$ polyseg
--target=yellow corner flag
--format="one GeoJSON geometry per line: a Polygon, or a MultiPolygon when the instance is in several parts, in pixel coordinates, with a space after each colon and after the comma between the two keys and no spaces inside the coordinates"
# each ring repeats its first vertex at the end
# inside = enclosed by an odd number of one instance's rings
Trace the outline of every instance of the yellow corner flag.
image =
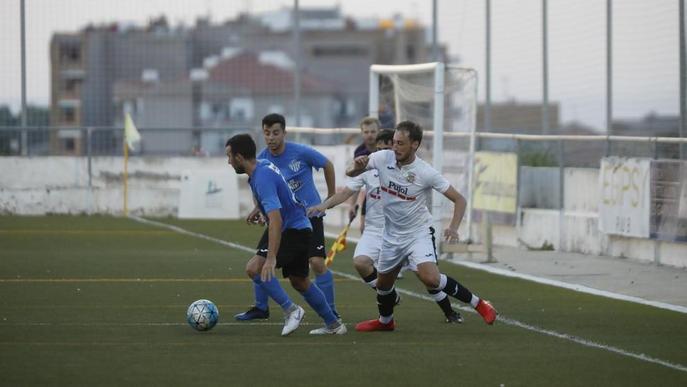
{"type": "Polygon", "coordinates": [[[134,149],[134,143],[141,141],[141,136],[134,123],[129,113],[125,113],[124,132],[124,139],[129,149],[132,150],[134,149]]]}
{"type": "Polygon", "coordinates": [[[332,264],[335,257],[338,252],[345,250],[347,242],[347,233],[354,219],[356,218],[359,207],[356,203],[354,211],[351,215],[348,223],[337,237],[335,241],[327,254],[325,261],[326,266],[328,267],[332,264]]]}
{"type": "Polygon", "coordinates": [[[349,224],[345,226],[343,230],[336,239],[326,256],[325,265],[330,266],[333,262],[334,258],[338,252],[345,250],[346,246],[347,238],[346,240],[347,234],[350,226],[350,222],[349,224]]]}

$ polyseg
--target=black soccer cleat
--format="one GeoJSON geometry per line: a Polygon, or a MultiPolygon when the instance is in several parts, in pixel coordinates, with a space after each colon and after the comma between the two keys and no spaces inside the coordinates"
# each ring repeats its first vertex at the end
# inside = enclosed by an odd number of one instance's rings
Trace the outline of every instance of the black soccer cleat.
{"type": "Polygon", "coordinates": [[[463,322],[463,319],[459,312],[453,311],[451,312],[453,313],[446,315],[446,323],[454,323],[459,324],[463,322]]]}
{"type": "Polygon", "coordinates": [[[242,313],[240,313],[235,315],[234,318],[239,321],[248,321],[258,319],[269,319],[269,309],[265,310],[260,309],[254,306],[247,311],[242,313]]]}

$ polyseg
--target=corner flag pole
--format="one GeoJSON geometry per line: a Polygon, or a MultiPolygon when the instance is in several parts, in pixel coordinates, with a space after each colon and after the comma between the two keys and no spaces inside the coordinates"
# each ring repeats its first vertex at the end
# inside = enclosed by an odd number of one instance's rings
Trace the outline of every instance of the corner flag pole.
{"type": "Polygon", "coordinates": [[[129,147],[125,137],[123,142],[124,154],[124,161],[123,184],[123,212],[125,217],[128,216],[128,154],[129,156],[128,147],[129,147]]]}
{"type": "Polygon", "coordinates": [[[141,137],[129,113],[125,113],[124,122],[124,134],[123,138],[124,156],[123,190],[123,210],[124,216],[128,216],[128,170],[129,148],[133,149],[134,143],[141,141],[141,137]]]}

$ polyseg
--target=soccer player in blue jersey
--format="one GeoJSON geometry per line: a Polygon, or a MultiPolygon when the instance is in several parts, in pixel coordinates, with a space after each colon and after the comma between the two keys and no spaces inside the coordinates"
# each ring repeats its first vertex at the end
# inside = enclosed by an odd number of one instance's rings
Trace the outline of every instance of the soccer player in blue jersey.
{"type": "MultiPolygon", "coordinates": [[[[335,193],[335,173],[333,164],[323,155],[311,147],[304,145],[285,141],[286,131],[285,119],[282,115],[273,113],[264,117],[262,121],[263,134],[267,147],[258,154],[258,159],[265,159],[270,161],[278,167],[298,200],[308,207],[314,206],[320,203],[321,199],[313,179],[313,169],[323,169],[329,197],[335,193]]],[[[310,266],[315,273],[315,283],[324,294],[332,310],[338,316],[335,306],[335,296],[333,275],[324,262],[326,257],[323,221],[321,216],[310,217],[313,232],[309,250],[309,255],[310,266]]],[[[255,305],[245,312],[234,316],[238,321],[269,318],[268,299],[267,294],[258,286],[254,286],[255,298],[255,305]]],[[[249,221],[254,220],[259,213],[257,207],[248,216],[249,221]]],[[[264,256],[266,250],[264,246],[255,254],[264,256]]]]}
{"type": "Polygon", "coordinates": [[[285,322],[282,332],[282,337],[292,333],[299,325],[303,318],[305,312],[303,308],[293,303],[275,278],[275,268],[281,268],[284,278],[288,278],[293,288],[300,292],[306,301],[326,323],[324,327],[312,330],[310,334],[318,335],[329,334],[345,334],[347,330],[345,326],[333,312],[321,290],[310,282],[309,277],[308,253],[312,232],[312,226],[306,215],[305,208],[297,199],[278,168],[268,160],[256,159],[256,144],[248,134],[238,134],[229,139],[226,144],[226,153],[229,163],[238,174],[247,174],[254,199],[268,226],[262,239],[266,239],[266,250],[264,256],[257,255],[252,258],[253,264],[247,266],[247,273],[256,286],[281,306],[285,313],[285,322]]]}

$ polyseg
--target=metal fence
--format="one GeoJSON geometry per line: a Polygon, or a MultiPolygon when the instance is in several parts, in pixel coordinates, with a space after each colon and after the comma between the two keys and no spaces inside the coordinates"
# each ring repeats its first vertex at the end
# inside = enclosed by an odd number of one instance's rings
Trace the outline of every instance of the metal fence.
{"type": "MultiPolygon", "coordinates": [[[[19,99],[50,106],[51,126],[116,126],[122,110],[130,108],[139,126],[161,127],[172,126],[200,128],[254,123],[263,114],[276,108],[286,115],[289,123],[322,127],[354,126],[367,109],[367,70],[370,64],[411,64],[437,59],[477,70],[480,77],[478,127],[479,131],[538,134],[588,134],[685,136],[686,103],[684,0],[649,1],[641,0],[520,0],[442,0],[423,2],[400,0],[390,4],[369,4],[369,16],[345,3],[321,1],[287,17],[299,2],[262,1],[244,9],[211,13],[189,1],[168,1],[165,6],[122,0],[117,2],[118,15],[128,15],[138,23],[124,23],[125,16],[109,17],[106,7],[83,7],[83,17],[75,17],[69,0],[54,1],[36,6],[30,1],[3,1],[1,30],[4,56],[0,105],[11,104],[16,111],[19,99]],[[240,95],[234,84],[215,90],[227,74],[240,74],[239,79],[254,81],[240,95]],[[203,76],[209,76],[213,85],[200,86],[203,76]],[[40,40],[24,31],[42,31],[40,40]],[[322,26],[326,26],[328,39],[322,39],[322,26]],[[257,91],[262,79],[269,86],[257,91]],[[183,55],[190,47],[193,55],[183,55]]],[[[27,140],[27,150],[42,142],[32,127],[1,152],[6,154],[17,148],[16,141],[27,140]]],[[[648,147],[643,152],[648,155],[665,150],[648,147]]],[[[22,116],[23,125],[36,125],[30,117],[22,116]]]]}
{"type": "MultiPolygon", "coordinates": [[[[0,127],[0,156],[117,156],[123,154],[123,128],[110,127],[80,128],[30,127],[26,128],[8,127],[0,127]]],[[[131,156],[224,156],[224,145],[227,139],[236,133],[245,132],[252,133],[252,129],[244,127],[222,128],[140,128],[142,139],[139,145],[131,152],[131,156]]]]}

